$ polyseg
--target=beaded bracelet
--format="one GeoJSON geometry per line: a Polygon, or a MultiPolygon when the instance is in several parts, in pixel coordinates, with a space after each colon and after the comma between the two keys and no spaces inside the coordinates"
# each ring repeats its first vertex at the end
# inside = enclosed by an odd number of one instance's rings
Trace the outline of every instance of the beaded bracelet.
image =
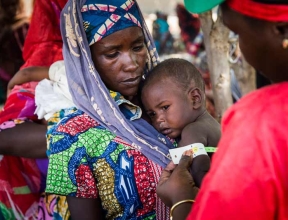
{"type": "Polygon", "coordinates": [[[175,208],[181,204],[189,202],[192,203],[196,202],[194,201],[196,200],[188,199],[186,200],[182,200],[176,203],[171,207],[170,212],[170,220],[173,220],[173,215],[172,215],[175,208]]]}

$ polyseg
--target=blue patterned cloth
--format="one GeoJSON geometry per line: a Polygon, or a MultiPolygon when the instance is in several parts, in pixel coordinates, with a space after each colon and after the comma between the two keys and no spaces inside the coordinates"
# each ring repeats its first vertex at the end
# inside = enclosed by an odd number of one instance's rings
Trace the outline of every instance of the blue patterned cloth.
{"type": "Polygon", "coordinates": [[[142,27],[140,20],[139,10],[138,12],[137,6],[134,1],[128,0],[98,0],[96,5],[94,0],[87,0],[82,7],[81,11],[84,25],[84,29],[86,33],[89,45],[90,45],[115,32],[129,27],[137,26],[142,27]]]}
{"type": "MultiPolygon", "coordinates": [[[[146,220],[159,219],[164,220],[169,219],[169,214],[168,210],[160,200],[156,196],[156,187],[162,168],[146,157],[141,152],[134,149],[126,142],[109,131],[102,126],[82,111],[75,108],[69,108],[61,111],[53,116],[57,119],[51,121],[51,126],[48,132],[48,138],[49,148],[48,152],[49,158],[49,167],[48,171],[46,192],[60,195],[84,198],[100,198],[102,206],[105,211],[107,219],[141,219],[146,220]],[[55,122],[62,118],[61,122],[55,123],[55,122]]],[[[118,93],[110,91],[110,95],[115,101],[124,115],[129,120],[137,120],[141,115],[141,109],[127,100],[118,93]]]]}

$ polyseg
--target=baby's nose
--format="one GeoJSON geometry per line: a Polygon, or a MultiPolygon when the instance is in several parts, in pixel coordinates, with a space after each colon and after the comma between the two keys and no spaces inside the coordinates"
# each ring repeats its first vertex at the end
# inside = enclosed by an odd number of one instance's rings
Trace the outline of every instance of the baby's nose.
{"type": "Polygon", "coordinates": [[[164,128],[164,122],[163,121],[159,123],[159,128],[162,129],[164,128]]]}

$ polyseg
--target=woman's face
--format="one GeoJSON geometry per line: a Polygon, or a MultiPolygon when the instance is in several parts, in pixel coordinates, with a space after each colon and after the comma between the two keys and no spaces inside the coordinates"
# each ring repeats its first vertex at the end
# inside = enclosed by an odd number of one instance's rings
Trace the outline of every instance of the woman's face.
{"type": "Polygon", "coordinates": [[[147,51],[144,42],[144,36],[141,28],[137,27],[130,27],[116,32],[104,38],[90,47],[93,61],[96,68],[99,73],[101,78],[107,87],[109,89],[120,93],[126,97],[134,97],[137,93],[139,84],[141,80],[147,57],[147,51]]]}
{"type": "Polygon", "coordinates": [[[282,40],[281,36],[276,34],[276,29],[272,22],[265,21],[249,18],[231,9],[224,3],[221,6],[223,17],[223,21],[226,26],[237,34],[239,35],[239,45],[243,54],[245,58],[253,67],[261,72],[272,81],[282,81],[280,72],[283,71],[283,66],[278,61],[283,60],[283,56],[282,51],[284,51],[281,46],[282,40]]]}

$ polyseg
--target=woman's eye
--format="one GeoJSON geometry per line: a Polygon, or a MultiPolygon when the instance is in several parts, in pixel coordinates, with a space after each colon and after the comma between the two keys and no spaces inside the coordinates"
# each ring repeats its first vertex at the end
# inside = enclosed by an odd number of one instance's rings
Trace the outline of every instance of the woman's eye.
{"type": "Polygon", "coordinates": [[[118,53],[119,52],[113,52],[115,53],[105,54],[105,57],[109,58],[113,58],[117,57],[118,53]]]}
{"type": "Polygon", "coordinates": [[[133,50],[136,51],[140,51],[144,48],[144,44],[143,44],[133,47],[133,50]]]}

